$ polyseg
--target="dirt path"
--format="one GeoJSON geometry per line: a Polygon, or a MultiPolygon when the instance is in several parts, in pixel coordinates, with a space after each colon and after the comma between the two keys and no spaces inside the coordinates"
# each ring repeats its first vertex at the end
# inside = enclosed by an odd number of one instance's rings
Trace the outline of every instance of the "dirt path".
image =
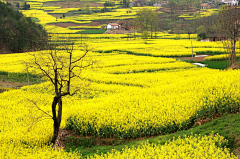
{"type": "Polygon", "coordinates": [[[12,82],[4,81],[5,82],[1,81],[0,82],[0,87],[3,88],[20,88],[20,87],[28,85],[27,83],[12,82]]]}
{"type": "Polygon", "coordinates": [[[65,27],[78,26],[83,26],[81,24],[71,23],[50,23],[47,25],[54,25],[60,27],[67,28],[65,27]]]}

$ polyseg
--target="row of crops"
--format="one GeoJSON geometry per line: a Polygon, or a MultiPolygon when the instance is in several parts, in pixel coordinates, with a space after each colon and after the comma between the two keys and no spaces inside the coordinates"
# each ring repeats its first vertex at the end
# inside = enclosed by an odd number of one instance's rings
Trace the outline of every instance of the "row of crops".
{"type": "Polygon", "coordinates": [[[197,135],[193,136],[193,135],[188,137],[182,138],[178,138],[168,142],[162,146],[159,146],[154,144],[146,143],[134,148],[126,148],[121,151],[123,152],[115,151],[114,151],[105,155],[96,155],[90,158],[102,159],[119,158],[127,158],[132,159],[137,158],[141,159],[162,158],[185,158],[183,159],[190,158],[188,159],[195,158],[219,158],[226,159],[237,158],[233,156],[235,155],[229,153],[227,149],[225,149],[223,145],[227,142],[224,138],[218,135],[214,137],[212,136],[199,136],[197,135]],[[220,145],[218,146],[215,145],[220,145]]]}

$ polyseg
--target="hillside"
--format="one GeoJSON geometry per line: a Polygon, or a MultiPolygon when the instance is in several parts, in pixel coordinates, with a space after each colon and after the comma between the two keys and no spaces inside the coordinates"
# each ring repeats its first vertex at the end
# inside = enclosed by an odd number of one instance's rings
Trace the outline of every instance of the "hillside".
{"type": "Polygon", "coordinates": [[[0,52],[2,53],[15,52],[13,53],[20,52],[39,50],[43,48],[44,48],[47,42],[47,34],[45,30],[41,25],[37,24],[30,19],[32,18],[28,18],[23,15],[23,14],[16,10],[14,10],[10,7],[8,7],[5,3],[1,2],[0,3],[0,52]]]}

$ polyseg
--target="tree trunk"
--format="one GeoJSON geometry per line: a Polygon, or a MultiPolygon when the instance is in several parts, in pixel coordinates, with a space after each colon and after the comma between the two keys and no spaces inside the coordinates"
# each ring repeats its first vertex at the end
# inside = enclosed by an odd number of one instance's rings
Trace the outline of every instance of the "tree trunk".
{"type": "Polygon", "coordinates": [[[236,61],[236,50],[235,52],[236,44],[236,40],[234,39],[233,53],[233,56],[232,65],[234,65],[236,61]]]}
{"type": "Polygon", "coordinates": [[[151,31],[151,40],[152,38],[152,31],[153,33],[152,22],[151,25],[151,29],[150,27],[151,31]]]}
{"type": "Polygon", "coordinates": [[[62,116],[62,97],[60,97],[58,101],[58,124],[60,128],[62,116]]]}
{"type": "Polygon", "coordinates": [[[135,23],[133,26],[134,36],[134,40],[136,38],[135,35],[135,23]]]}
{"type": "Polygon", "coordinates": [[[155,28],[155,40],[157,38],[157,34],[156,27],[155,28]]]}
{"type": "Polygon", "coordinates": [[[57,139],[60,126],[61,122],[62,112],[62,99],[61,97],[57,97],[55,96],[53,101],[52,104],[52,110],[54,125],[53,123],[54,131],[52,139],[53,146],[55,145],[56,139],[57,139]],[[56,108],[58,104],[58,113],[57,115],[56,108]]]}

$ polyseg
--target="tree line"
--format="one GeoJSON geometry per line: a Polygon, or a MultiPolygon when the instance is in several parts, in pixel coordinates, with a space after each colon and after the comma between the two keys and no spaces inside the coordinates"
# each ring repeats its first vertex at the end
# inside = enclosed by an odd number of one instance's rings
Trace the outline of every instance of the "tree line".
{"type": "Polygon", "coordinates": [[[45,29],[39,24],[34,23],[31,18],[25,16],[17,10],[13,10],[12,8],[7,6],[8,5],[0,1],[0,53],[7,53],[11,52],[14,53],[18,52],[19,53],[29,51],[34,51],[42,49],[46,46],[48,39],[47,33],[45,29]]]}
{"type": "Polygon", "coordinates": [[[200,13],[198,12],[191,13],[193,18],[190,20],[185,20],[184,17],[178,17],[183,13],[168,14],[170,13],[159,13],[159,14],[151,9],[147,8],[143,8],[138,10],[136,17],[133,21],[132,19],[131,27],[132,25],[135,32],[135,30],[142,33],[147,30],[150,34],[151,39],[152,38],[157,35],[157,31],[166,31],[169,33],[177,33],[177,34],[181,33],[188,34],[190,40],[190,35],[193,34],[198,34],[199,36],[199,40],[202,39],[206,38],[209,34],[213,34],[218,32],[215,21],[216,23],[217,14],[214,14],[210,16],[205,17],[201,17],[200,13]]]}

